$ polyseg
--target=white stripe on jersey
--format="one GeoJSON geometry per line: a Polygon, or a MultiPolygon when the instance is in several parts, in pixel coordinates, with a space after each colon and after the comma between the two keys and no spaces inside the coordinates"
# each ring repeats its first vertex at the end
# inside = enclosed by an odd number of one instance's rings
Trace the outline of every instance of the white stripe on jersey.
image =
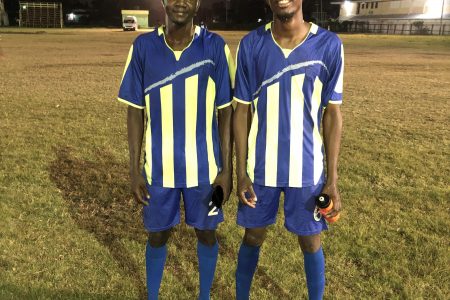
{"type": "Polygon", "coordinates": [[[308,61],[293,65],[289,65],[272,77],[264,81],[258,89],[253,95],[254,97],[259,94],[262,88],[267,85],[277,80],[286,73],[291,71],[310,66],[318,64],[325,68],[325,69],[329,75],[329,71],[328,68],[325,64],[324,62],[317,60],[313,61],[308,61]]]}
{"type": "Polygon", "coordinates": [[[210,60],[205,60],[193,64],[187,67],[183,68],[167,77],[151,85],[144,90],[145,94],[149,92],[153,89],[157,87],[162,86],[167,83],[173,81],[173,80],[181,75],[185,74],[203,66],[207,64],[212,64],[214,67],[215,65],[214,61],[210,60]]]}
{"type": "Polygon", "coordinates": [[[305,77],[305,74],[299,74],[291,78],[291,105],[290,128],[290,149],[289,172],[289,187],[302,187],[303,159],[303,138],[304,106],[304,102],[303,85],[305,77]]]}
{"type": "Polygon", "coordinates": [[[323,145],[322,138],[319,131],[319,124],[317,123],[318,119],[318,115],[321,104],[321,99],[322,89],[323,85],[318,76],[314,82],[314,89],[311,102],[311,116],[314,121],[313,136],[313,145],[314,167],[314,185],[318,184],[322,174],[323,170],[323,160],[322,147],[323,145]]]}
{"type": "Polygon", "coordinates": [[[266,142],[265,165],[265,186],[271,186],[276,187],[277,185],[278,152],[279,124],[279,101],[280,91],[279,82],[267,87],[267,107],[266,111],[267,115],[266,142]]]}

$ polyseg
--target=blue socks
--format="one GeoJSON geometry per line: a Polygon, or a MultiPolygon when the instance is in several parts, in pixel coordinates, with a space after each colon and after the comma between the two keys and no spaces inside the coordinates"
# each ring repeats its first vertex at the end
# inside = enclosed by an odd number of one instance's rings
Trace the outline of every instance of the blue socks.
{"type": "Polygon", "coordinates": [[[199,269],[200,289],[199,300],[210,300],[210,292],[212,285],[214,277],[218,255],[218,245],[217,240],[214,246],[207,246],[199,242],[197,244],[197,252],[199,269]]]}
{"type": "Polygon", "coordinates": [[[255,272],[259,257],[260,247],[248,246],[242,243],[239,250],[238,259],[238,263],[236,273],[236,300],[247,300],[249,299],[251,283],[255,272]]]}
{"type": "MultiPolygon", "coordinates": [[[[151,247],[147,241],[146,254],[146,268],[147,278],[148,300],[157,300],[161,283],[165,263],[167,255],[167,245],[157,248],[151,247]]],[[[197,248],[197,252],[199,264],[200,286],[200,291],[199,300],[210,300],[210,291],[214,277],[218,255],[218,243],[216,242],[214,246],[209,247],[198,242],[197,248]]]]}
{"type": "Polygon", "coordinates": [[[167,253],[167,245],[157,248],[152,248],[147,241],[146,252],[146,264],[147,282],[148,296],[148,300],[157,300],[158,298],[159,290],[163,274],[164,267],[166,259],[167,253]]]}
{"type": "Polygon", "coordinates": [[[304,252],[304,265],[306,276],[309,300],[321,300],[323,296],[325,285],[325,265],[323,251],[322,246],[318,251],[314,253],[310,253],[304,252]]]}

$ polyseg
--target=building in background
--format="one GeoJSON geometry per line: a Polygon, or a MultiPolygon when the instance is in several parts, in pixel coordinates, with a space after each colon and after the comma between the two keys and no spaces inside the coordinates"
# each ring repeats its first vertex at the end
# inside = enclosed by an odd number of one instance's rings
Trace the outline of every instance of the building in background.
{"type": "Polygon", "coordinates": [[[9,22],[8,15],[5,10],[3,0],[0,0],[0,27],[3,26],[9,26],[9,22]]]}
{"type": "Polygon", "coordinates": [[[364,1],[354,0],[348,0],[334,3],[340,5],[340,9],[339,22],[351,22],[352,31],[361,31],[379,33],[412,34],[416,33],[423,34],[450,34],[450,0],[368,0],[364,1]]]}
{"type": "Polygon", "coordinates": [[[132,16],[136,17],[138,25],[138,28],[149,28],[149,11],[147,10],[121,10],[122,18],[122,23],[127,16],[132,16]]]}
{"type": "Polygon", "coordinates": [[[62,3],[52,2],[53,3],[41,2],[19,2],[19,26],[22,27],[52,28],[63,28],[63,20],[62,3]]]}

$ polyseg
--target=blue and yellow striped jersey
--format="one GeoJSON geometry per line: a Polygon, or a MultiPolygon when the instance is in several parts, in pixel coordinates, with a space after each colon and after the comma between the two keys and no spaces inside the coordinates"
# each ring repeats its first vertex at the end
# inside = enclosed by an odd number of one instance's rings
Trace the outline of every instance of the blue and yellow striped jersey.
{"type": "Polygon", "coordinates": [[[232,89],[230,76],[235,74],[229,48],[221,37],[197,26],[191,44],[182,51],[173,51],[166,42],[163,27],[153,32],[140,35],[134,42],[129,53],[119,93],[119,100],[139,109],[145,109],[147,119],[144,170],[148,183],[155,186],[175,188],[192,187],[212,183],[221,168],[220,142],[216,114],[216,110],[231,105],[232,89]]]}
{"type": "Polygon", "coordinates": [[[323,111],[329,103],[338,104],[342,103],[343,75],[343,47],[339,38],[334,34],[311,23],[310,31],[304,41],[293,50],[281,49],[273,37],[270,23],[246,35],[240,43],[237,56],[237,67],[235,89],[235,101],[253,105],[254,111],[248,142],[247,173],[255,184],[277,187],[304,187],[318,184],[324,181],[324,165],[323,142],[320,134],[323,111]]]}

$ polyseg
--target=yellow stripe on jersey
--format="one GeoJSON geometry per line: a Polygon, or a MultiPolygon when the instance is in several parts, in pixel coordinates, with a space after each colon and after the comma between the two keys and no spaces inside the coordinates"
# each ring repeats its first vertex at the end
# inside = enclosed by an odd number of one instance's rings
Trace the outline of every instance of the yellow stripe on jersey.
{"type": "Polygon", "coordinates": [[[254,101],[255,112],[254,110],[253,117],[251,127],[249,134],[248,141],[248,151],[247,168],[247,172],[249,177],[253,182],[254,180],[254,175],[256,151],[256,143],[258,131],[258,128],[259,124],[257,106],[258,102],[258,98],[257,97],[254,101]]]}
{"type": "Polygon", "coordinates": [[[146,157],[145,163],[146,161],[145,166],[144,166],[148,184],[151,185],[152,183],[152,136],[151,127],[150,106],[150,96],[146,94],[145,98],[146,104],[147,120],[146,139],[145,144],[146,142],[145,149],[145,159],[146,157]]]}
{"type": "Polygon", "coordinates": [[[133,44],[130,48],[126,63],[122,78],[121,82],[122,80],[123,82],[123,78],[124,78],[127,71],[129,65],[131,61],[133,52],[133,44]]]}
{"type": "Polygon", "coordinates": [[[245,101],[235,97],[233,99],[234,102],[241,103],[246,105],[250,105],[251,103],[252,102],[245,101]]]}
{"type": "Polygon", "coordinates": [[[323,146],[322,138],[319,131],[319,127],[317,123],[318,116],[319,110],[321,103],[321,97],[323,84],[317,76],[314,82],[314,89],[312,97],[311,110],[311,116],[314,121],[313,136],[313,144],[314,166],[314,184],[317,184],[322,174],[323,170],[323,163],[322,144],[323,146]]]}
{"type": "Polygon", "coordinates": [[[197,113],[198,91],[198,75],[194,75],[194,76],[187,78],[185,82],[185,110],[186,108],[185,117],[185,134],[186,138],[185,143],[186,171],[186,187],[193,187],[198,185],[198,175],[197,142],[197,132],[196,134],[197,126],[197,113]]]}
{"type": "Polygon", "coordinates": [[[234,61],[231,55],[230,50],[227,44],[225,44],[224,49],[228,65],[229,69],[229,73],[231,81],[231,85],[234,90],[235,83],[235,81],[236,67],[234,61]]]}
{"type": "Polygon", "coordinates": [[[163,187],[175,187],[174,172],[174,143],[173,120],[173,99],[172,84],[165,86],[160,89],[161,96],[161,100],[162,140],[162,151],[163,183],[163,187]]]}
{"type": "Polygon", "coordinates": [[[213,133],[212,135],[213,118],[215,111],[215,102],[216,90],[214,81],[209,77],[208,82],[206,96],[206,128],[207,146],[207,150],[209,170],[209,175],[210,183],[212,184],[217,176],[218,170],[215,159],[213,144],[213,133]]]}
{"type": "Polygon", "coordinates": [[[304,111],[304,95],[302,90],[305,77],[305,74],[299,74],[291,78],[291,99],[290,142],[289,178],[289,187],[302,187],[303,156],[303,133],[304,111]]]}
{"type": "Polygon", "coordinates": [[[277,176],[278,154],[279,113],[279,100],[280,88],[278,82],[267,88],[267,125],[266,134],[265,175],[265,185],[268,186],[273,186],[273,187],[277,185],[277,176]]]}
{"type": "Polygon", "coordinates": [[[117,98],[118,100],[119,101],[135,108],[141,109],[141,110],[145,108],[144,106],[140,106],[133,103],[127,100],[121,98],[117,98]]]}

